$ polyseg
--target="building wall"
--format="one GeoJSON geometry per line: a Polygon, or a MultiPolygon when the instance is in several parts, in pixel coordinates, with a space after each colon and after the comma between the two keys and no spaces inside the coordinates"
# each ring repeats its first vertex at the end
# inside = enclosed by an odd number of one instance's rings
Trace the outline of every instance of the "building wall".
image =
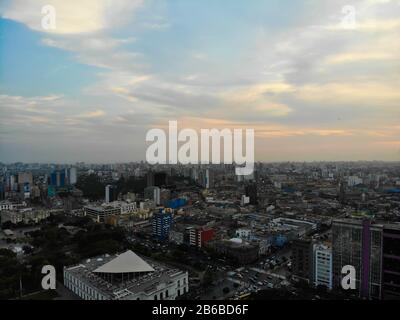
{"type": "Polygon", "coordinates": [[[313,264],[312,265],[313,257],[312,245],[310,240],[295,240],[292,245],[293,265],[292,263],[293,269],[293,275],[297,278],[308,282],[312,282],[313,264]]]}
{"type": "Polygon", "coordinates": [[[382,265],[383,273],[382,278],[383,294],[383,298],[389,300],[400,300],[400,227],[395,227],[388,226],[384,228],[383,239],[383,258],[382,265]]]}
{"type": "Polygon", "coordinates": [[[324,286],[328,288],[328,289],[332,289],[333,285],[332,284],[332,252],[330,249],[326,248],[317,247],[315,251],[315,286],[324,286]]]}
{"type": "Polygon", "coordinates": [[[342,268],[347,265],[353,266],[356,271],[356,287],[359,293],[360,297],[375,299],[381,299],[382,273],[382,226],[373,224],[367,220],[362,221],[346,220],[333,221],[332,229],[333,239],[333,284],[335,288],[341,288],[341,281],[343,276],[341,273],[342,268]]]}

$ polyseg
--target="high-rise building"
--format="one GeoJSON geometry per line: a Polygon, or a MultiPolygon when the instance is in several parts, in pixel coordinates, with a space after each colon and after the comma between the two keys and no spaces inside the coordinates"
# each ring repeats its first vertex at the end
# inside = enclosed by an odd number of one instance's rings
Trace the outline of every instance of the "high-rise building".
{"type": "Polygon", "coordinates": [[[160,187],[165,186],[168,184],[168,176],[166,172],[156,172],[154,175],[154,186],[160,187]]]}
{"type": "Polygon", "coordinates": [[[154,201],[154,202],[156,205],[160,205],[161,201],[161,197],[160,195],[161,191],[159,187],[153,186],[152,187],[148,187],[144,189],[144,198],[147,199],[154,201]]]}
{"type": "Polygon", "coordinates": [[[33,183],[33,177],[31,172],[19,172],[18,175],[18,184],[20,184],[24,185],[25,183],[29,183],[31,186],[33,183]]]}
{"type": "Polygon", "coordinates": [[[383,299],[388,300],[397,299],[395,300],[400,300],[400,225],[385,225],[383,232],[383,255],[382,268],[383,272],[382,277],[382,293],[383,299]]]}
{"type": "Polygon", "coordinates": [[[214,176],[214,171],[210,170],[211,169],[206,169],[205,176],[205,186],[207,189],[214,188],[215,181],[214,176]]]}
{"type": "Polygon", "coordinates": [[[69,169],[69,182],[72,186],[73,185],[77,183],[77,169],[74,167],[73,167],[69,169]]]}
{"type": "Polygon", "coordinates": [[[153,171],[149,171],[148,173],[147,171],[146,178],[146,186],[148,187],[155,186],[154,176],[154,172],[153,171]]]}
{"type": "Polygon", "coordinates": [[[160,211],[160,212],[155,213],[153,216],[152,226],[152,230],[153,236],[157,238],[159,241],[163,241],[169,238],[169,232],[171,228],[173,220],[172,214],[173,213],[160,211]]]}
{"type": "Polygon", "coordinates": [[[332,226],[333,246],[332,250],[333,258],[333,286],[336,288],[341,288],[341,282],[343,277],[341,269],[345,266],[354,266],[356,273],[356,288],[360,297],[370,299],[380,299],[382,283],[381,275],[383,226],[372,222],[368,219],[362,220],[341,219],[333,221],[332,226]]]}
{"type": "Polygon", "coordinates": [[[299,239],[293,241],[292,248],[292,253],[293,259],[292,263],[293,273],[294,278],[304,281],[308,283],[313,283],[313,246],[311,240],[303,240],[299,239]]]}
{"type": "Polygon", "coordinates": [[[258,204],[257,191],[257,185],[254,183],[250,183],[252,184],[248,184],[245,188],[246,197],[249,197],[250,199],[250,205],[256,205],[258,204]]]}
{"type": "Polygon", "coordinates": [[[215,233],[214,229],[205,227],[193,227],[195,228],[190,228],[189,233],[189,244],[192,246],[197,246],[195,247],[201,248],[211,240],[213,239],[215,233]]]}
{"type": "Polygon", "coordinates": [[[108,203],[113,202],[113,201],[117,200],[117,191],[116,186],[111,185],[107,185],[105,188],[105,202],[108,203]]]}
{"type": "Polygon", "coordinates": [[[50,182],[49,184],[54,187],[64,187],[66,183],[66,175],[65,170],[56,170],[58,171],[53,171],[50,175],[50,182]]]}
{"type": "Polygon", "coordinates": [[[0,200],[4,200],[5,198],[5,187],[4,183],[0,182],[0,200]]]}
{"type": "Polygon", "coordinates": [[[329,288],[327,289],[332,289],[332,249],[324,245],[314,245],[314,282],[315,286],[323,286],[329,288]]]}

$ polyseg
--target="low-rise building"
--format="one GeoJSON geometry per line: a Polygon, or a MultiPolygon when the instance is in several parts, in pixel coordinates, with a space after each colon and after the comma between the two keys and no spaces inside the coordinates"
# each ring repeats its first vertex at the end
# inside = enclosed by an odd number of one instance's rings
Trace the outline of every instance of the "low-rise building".
{"type": "Polygon", "coordinates": [[[85,300],[173,300],[182,295],[188,292],[188,272],[183,271],[146,259],[140,257],[130,250],[118,255],[107,255],[87,260],[78,265],[69,267],[64,267],[64,285],[70,290],[80,297],[85,300]]]}

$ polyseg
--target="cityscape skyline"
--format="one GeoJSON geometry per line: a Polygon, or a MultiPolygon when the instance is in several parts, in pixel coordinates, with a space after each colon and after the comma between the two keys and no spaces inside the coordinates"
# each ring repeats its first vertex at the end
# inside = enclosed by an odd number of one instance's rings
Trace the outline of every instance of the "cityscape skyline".
{"type": "Polygon", "coordinates": [[[153,128],[164,128],[170,120],[177,120],[180,128],[230,128],[255,129],[255,160],[266,162],[293,161],[394,161],[400,160],[399,119],[400,4],[397,0],[317,1],[261,1],[244,2],[186,1],[112,1],[72,1],[26,1],[14,0],[0,3],[1,44],[0,49],[0,162],[86,162],[107,163],[145,160],[146,132],[153,128]],[[57,28],[47,31],[41,27],[43,5],[53,5],[57,13],[57,28]]]}

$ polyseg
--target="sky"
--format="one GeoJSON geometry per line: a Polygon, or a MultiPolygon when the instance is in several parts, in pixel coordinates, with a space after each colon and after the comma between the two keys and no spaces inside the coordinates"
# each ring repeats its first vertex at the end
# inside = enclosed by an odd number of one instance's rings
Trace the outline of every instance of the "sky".
{"type": "Polygon", "coordinates": [[[400,0],[149,0],[1,0],[0,5],[0,162],[119,162],[144,160],[147,146],[145,138],[150,128],[165,128],[170,120],[177,120],[179,128],[255,129],[255,156],[257,161],[283,161],[400,160],[400,0]],[[42,27],[44,5],[52,5],[56,11],[56,29],[46,29],[42,27]]]}

